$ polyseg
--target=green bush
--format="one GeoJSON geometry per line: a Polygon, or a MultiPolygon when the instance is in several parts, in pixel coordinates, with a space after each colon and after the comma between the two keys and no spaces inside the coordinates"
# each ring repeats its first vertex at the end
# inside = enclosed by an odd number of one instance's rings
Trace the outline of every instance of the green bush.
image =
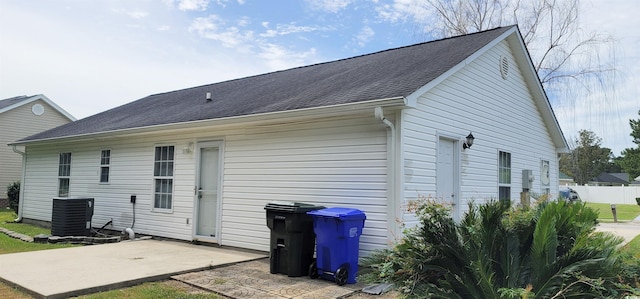
{"type": "Polygon", "coordinates": [[[429,199],[422,199],[412,207],[421,224],[405,231],[403,239],[393,248],[378,252],[363,260],[363,265],[373,270],[361,278],[371,282],[387,282],[395,284],[404,295],[411,298],[621,298],[629,294],[638,293],[637,285],[631,287],[633,269],[625,269],[625,264],[617,247],[623,239],[607,233],[595,232],[597,213],[580,202],[571,203],[563,200],[555,202],[544,202],[533,208],[513,208],[509,202],[492,201],[481,205],[472,204],[460,223],[456,223],[452,218],[448,207],[429,199]]]}
{"type": "Polygon", "coordinates": [[[17,181],[8,185],[7,190],[7,196],[9,203],[9,208],[13,210],[16,213],[18,213],[19,202],[20,190],[20,183],[21,182],[17,181]]]}

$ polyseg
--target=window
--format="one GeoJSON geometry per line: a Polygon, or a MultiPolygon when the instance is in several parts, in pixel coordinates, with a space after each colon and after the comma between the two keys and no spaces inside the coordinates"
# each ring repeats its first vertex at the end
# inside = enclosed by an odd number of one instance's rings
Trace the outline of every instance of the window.
{"type": "Polygon", "coordinates": [[[159,209],[171,209],[172,207],[173,174],[174,166],[174,146],[159,146],[155,148],[154,167],[154,208],[159,209]]]}
{"type": "Polygon", "coordinates": [[[59,158],[58,186],[58,197],[68,197],[69,195],[70,176],[71,164],[71,153],[60,153],[59,158]]]}
{"type": "Polygon", "coordinates": [[[109,181],[110,165],[110,150],[101,150],[100,165],[100,183],[108,183],[109,181]]]}
{"type": "Polygon", "coordinates": [[[510,187],[511,181],[511,154],[507,152],[499,151],[499,163],[498,168],[499,184],[499,190],[498,199],[502,201],[503,200],[510,200],[511,194],[510,196],[511,191],[510,187]]]}

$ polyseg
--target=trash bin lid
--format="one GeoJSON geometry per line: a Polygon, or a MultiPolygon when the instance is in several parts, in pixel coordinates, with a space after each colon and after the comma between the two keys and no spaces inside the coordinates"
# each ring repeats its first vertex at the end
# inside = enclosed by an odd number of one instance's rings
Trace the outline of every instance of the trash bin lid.
{"type": "Polygon", "coordinates": [[[315,216],[336,218],[352,220],[362,219],[366,219],[366,216],[364,212],[358,209],[348,208],[335,207],[331,208],[328,208],[317,210],[307,212],[307,214],[315,216]]]}
{"type": "Polygon", "coordinates": [[[322,206],[318,206],[311,204],[295,202],[285,201],[272,201],[267,204],[264,208],[266,210],[277,211],[281,211],[295,213],[303,213],[308,211],[320,209],[325,208],[322,206]]]}

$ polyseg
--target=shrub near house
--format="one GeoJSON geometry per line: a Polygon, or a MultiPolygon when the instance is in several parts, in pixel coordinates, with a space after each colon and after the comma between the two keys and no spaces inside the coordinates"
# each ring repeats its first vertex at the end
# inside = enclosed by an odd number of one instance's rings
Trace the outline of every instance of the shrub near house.
{"type": "Polygon", "coordinates": [[[12,210],[17,213],[18,211],[19,201],[20,187],[20,183],[19,181],[11,183],[7,188],[7,191],[8,207],[12,210]]]}
{"type": "Polygon", "coordinates": [[[364,279],[391,282],[398,286],[403,293],[412,298],[564,298],[616,298],[631,293],[638,294],[640,290],[636,275],[640,269],[638,261],[626,263],[617,247],[622,242],[621,238],[602,232],[595,232],[597,213],[580,202],[570,203],[563,200],[541,204],[532,209],[512,208],[509,202],[491,202],[477,206],[473,205],[459,224],[451,218],[448,208],[430,200],[425,200],[413,206],[422,225],[406,231],[406,236],[393,249],[381,251],[364,261],[375,270],[364,279]]]}

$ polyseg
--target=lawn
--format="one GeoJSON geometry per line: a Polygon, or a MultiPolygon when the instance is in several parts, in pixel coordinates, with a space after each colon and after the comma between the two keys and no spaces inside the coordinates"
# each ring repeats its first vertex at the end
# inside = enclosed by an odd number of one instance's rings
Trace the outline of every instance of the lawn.
{"type": "Polygon", "coordinates": [[[623,250],[629,253],[635,257],[635,258],[640,259],[640,235],[638,235],[632,240],[624,246],[623,245],[623,250]]]}
{"type": "MultiPolygon", "coordinates": [[[[630,221],[634,219],[640,215],[640,206],[636,205],[624,204],[617,204],[616,209],[618,221],[630,221]]],[[[599,211],[600,214],[598,220],[605,222],[613,222],[613,215],[611,209],[611,205],[603,203],[593,203],[587,202],[585,205],[599,211]]]]}
{"type": "MultiPolygon", "coordinates": [[[[31,243],[12,238],[0,232],[0,254],[14,253],[31,251],[53,249],[77,246],[79,245],[67,244],[45,244],[31,243]]],[[[40,234],[51,234],[49,229],[27,224],[19,223],[11,223],[16,217],[15,213],[9,210],[2,210],[0,213],[0,226],[9,230],[31,236],[34,236],[40,234]]]]}

